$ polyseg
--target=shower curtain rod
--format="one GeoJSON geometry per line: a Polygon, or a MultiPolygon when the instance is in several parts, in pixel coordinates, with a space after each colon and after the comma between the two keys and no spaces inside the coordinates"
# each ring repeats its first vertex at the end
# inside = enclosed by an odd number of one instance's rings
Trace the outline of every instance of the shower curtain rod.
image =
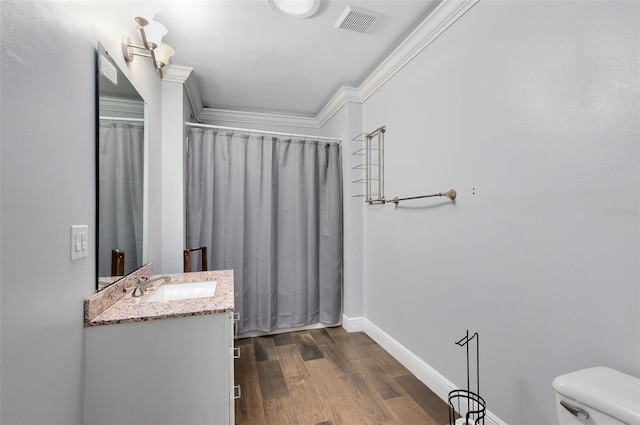
{"type": "Polygon", "coordinates": [[[121,121],[140,122],[144,122],[144,118],[134,118],[118,117],[100,116],[99,119],[104,120],[121,121]]]}
{"type": "Polygon", "coordinates": [[[294,136],[304,138],[319,139],[336,141],[339,144],[341,144],[342,138],[317,136],[300,134],[280,132],[265,131],[261,130],[239,128],[205,124],[196,123],[188,122],[184,122],[187,126],[217,129],[253,133],[269,134],[274,135],[289,136],[293,137],[294,136]]]}

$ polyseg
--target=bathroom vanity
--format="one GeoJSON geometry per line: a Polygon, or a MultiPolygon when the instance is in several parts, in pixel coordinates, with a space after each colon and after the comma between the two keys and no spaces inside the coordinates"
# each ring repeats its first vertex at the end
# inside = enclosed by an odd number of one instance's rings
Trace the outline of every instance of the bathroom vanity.
{"type": "Polygon", "coordinates": [[[84,424],[207,424],[218,425],[234,423],[234,383],[233,370],[234,346],[234,283],[232,270],[173,274],[154,282],[153,267],[148,261],[147,215],[148,211],[148,116],[146,103],[104,47],[99,44],[96,53],[98,101],[96,106],[97,198],[97,292],[84,300],[84,369],[84,424]],[[137,297],[141,288],[133,294],[141,278],[150,278],[143,284],[149,291],[137,297]],[[126,197],[127,202],[116,202],[120,197],[126,197]]]}
{"type": "Polygon", "coordinates": [[[99,292],[85,301],[85,424],[234,424],[234,393],[233,373],[234,343],[234,301],[233,270],[168,275],[170,282],[159,281],[149,285],[147,293],[139,297],[134,297],[135,280],[124,281],[106,289],[112,294],[99,292]],[[200,298],[169,299],[168,290],[157,291],[160,287],[168,285],[179,290],[194,286],[191,282],[207,282],[216,281],[214,295],[206,294],[200,298]],[[122,296],[102,310],[91,305],[101,295],[113,298],[119,292],[122,296]],[[162,291],[164,300],[154,301],[152,296],[162,291]]]}

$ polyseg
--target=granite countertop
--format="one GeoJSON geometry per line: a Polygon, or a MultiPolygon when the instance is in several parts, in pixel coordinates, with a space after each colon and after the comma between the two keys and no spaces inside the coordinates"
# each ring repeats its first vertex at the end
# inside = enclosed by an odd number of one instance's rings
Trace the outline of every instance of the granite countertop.
{"type": "Polygon", "coordinates": [[[216,288],[214,297],[154,302],[147,302],[148,298],[165,282],[159,281],[148,286],[148,291],[141,297],[132,297],[134,286],[128,288],[123,296],[94,317],[89,319],[85,314],[85,327],[89,327],[130,322],[136,322],[170,318],[221,313],[234,311],[234,291],[233,270],[216,271],[198,272],[158,275],[151,275],[149,280],[162,276],[168,276],[171,284],[206,281],[216,281],[216,288]]]}

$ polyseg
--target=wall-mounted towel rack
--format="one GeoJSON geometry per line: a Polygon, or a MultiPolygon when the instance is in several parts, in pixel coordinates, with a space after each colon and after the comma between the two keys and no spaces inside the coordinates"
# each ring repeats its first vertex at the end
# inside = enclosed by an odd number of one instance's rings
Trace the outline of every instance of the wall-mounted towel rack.
{"type": "Polygon", "coordinates": [[[396,197],[386,202],[396,203],[396,207],[401,201],[419,199],[433,197],[440,197],[445,196],[452,200],[455,200],[457,193],[454,188],[446,192],[440,192],[435,194],[415,196],[411,197],[400,198],[396,197]]]}
{"type": "Polygon", "coordinates": [[[364,146],[356,150],[352,155],[364,158],[362,162],[351,169],[364,171],[364,177],[354,180],[353,183],[360,183],[365,185],[365,194],[354,195],[354,197],[365,197],[365,202],[370,204],[386,202],[384,195],[384,167],[383,163],[384,145],[384,134],[386,130],[384,125],[369,133],[362,133],[351,140],[364,143],[364,146]]]}
{"type": "Polygon", "coordinates": [[[449,198],[452,201],[456,199],[457,193],[454,189],[444,192],[427,195],[423,195],[400,198],[396,197],[388,201],[384,195],[384,137],[386,130],[386,126],[382,126],[369,133],[362,133],[351,140],[364,143],[364,146],[353,152],[352,155],[364,157],[364,161],[351,168],[354,170],[364,170],[364,177],[353,180],[353,183],[365,184],[365,193],[356,195],[353,197],[364,197],[367,204],[380,204],[393,203],[397,206],[402,201],[444,196],[449,198]]]}

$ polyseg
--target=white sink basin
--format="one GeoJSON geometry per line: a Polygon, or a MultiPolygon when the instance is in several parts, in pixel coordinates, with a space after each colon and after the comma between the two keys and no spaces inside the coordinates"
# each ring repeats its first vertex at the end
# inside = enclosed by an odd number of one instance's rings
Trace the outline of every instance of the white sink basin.
{"type": "Polygon", "coordinates": [[[147,301],[152,302],[190,299],[212,297],[215,295],[216,281],[204,281],[200,282],[179,283],[171,284],[165,284],[157,288],[155,291],[147,301]]]}

